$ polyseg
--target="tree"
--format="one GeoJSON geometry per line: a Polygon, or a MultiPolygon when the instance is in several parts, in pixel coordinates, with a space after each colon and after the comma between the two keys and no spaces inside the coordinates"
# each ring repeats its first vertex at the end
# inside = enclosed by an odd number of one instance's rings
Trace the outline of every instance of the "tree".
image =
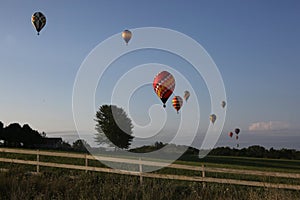
{"type": "Polygon", "coordinates": [[[132,133],[133,126],[131,120],[123,109],[118,107],[114,105],[102,105],[97,112],[95,122],[96,120],[96,128],[95,128],[98,133],[96,134],[95,141],[99,144],[107,143],[111,142],[119,148],[126,149],[128,149],[131,143],[133,138],[132,133]]]}
{"type": "Polygon", "coordinates": [[[246,156],[253,157],[263,158],[264,157],[266,153],[266,149],[263,147],[256,145],[248,147],[246,154],[246,156]]]}
{"type": "Polygon", "coordinates": [[[23,143],[24,147],[32,147],[37,144],[40,144],[41,142],[41,138],[42,138],[41,134],[37,131],[32,129],[28,124],[24,124],[22,128],[22,133],[21,142],[23,143]]]}
{"type": "Polygon", "coordinates": [[[77,140],[73,143],[72,148],[76,151],[84,152],[88,152],[88,148],[89,149],[91,148],[89,144],[84,140],[83,139],[79,139],[77,140]]]}
{"type": "Polygon", "coordinates": [[[34,130],[27,124],[23,125],[23,127],[21,127],[21,125],[17,123],[13,123],[4,128],[2,127],[4,126],[2,122],[0,122],[0,141],[1,139],[4,146],[13,147],[34,147],[34,145],[39,144],[41,143],[41,139],[42,137],[38,131],[34,130]]]}
{"type": "Polygon", "coordinates": [[[13,123],[4,128],[3,139],[5,142],[5,146],[14,147],[19,147],[21,146],[22,138],[22,127],[17,123],[13,123]]]}
{"type": "Polygon", "coordinates": [[[0,140],[1,140],[3,136],[2,135],[3,130],[4,126],[4,125],[0,120],[0,140]]]}
{"type": "Polygon", "coordinates": [[[61,146],[60,144],[60,149],[65,151],[69,151],[72,150],[72,146],[67,142],[66,141],[62,141],[61,146]]]}
{"type": "Polygon", "coordinates": [[[3,132],[4,125],[0,120],[0,145],[4,145],[3,132]]]}

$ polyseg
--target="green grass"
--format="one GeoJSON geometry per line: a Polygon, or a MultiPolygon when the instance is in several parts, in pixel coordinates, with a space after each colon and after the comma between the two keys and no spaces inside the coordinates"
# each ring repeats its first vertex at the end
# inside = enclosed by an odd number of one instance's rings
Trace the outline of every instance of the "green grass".
{"type": "Polygon", "coordinates": [[[217,166],[230,167],[240,169],[253,169],[269,171],[271,170],[274,171],[283,172],[300,173],[300,161],[296,160],[273,159],[261,158],[238,157],[237,157],[215,156],[208,156],[200,160],[205,163],[206,163],[207,166],[217,166]]]}
{"type": "MultiPolygon", "coordinates": [[[[278,159],[259,158],[247,157],[241,157],[235,156],[237,157],[229,156],[206,156],[205,158],[201,158],[199,162],[189,161],[181,161],[179,160],[174,163],[188,165],[199,166],[203,164],[208,167],[218,167],[222,168],[241,169],[268,171],[294,173],[300,173],[300,160],[278,159]]],[[[195,155],[191,156],[190,156],[189,160],[194,160],[198,157],[195,155]]]]}
{"type": "MultiPolygon", "coordinates": [[[[37,176],[30,175],[26,172],[36,170],[36,166],[5,163],[0,163],[0,168],[5,168],[10,169],[8,173],[0,173],[0,199],[215,199],[219,200],[228,199],[236,199],[240,200],[245,199],[297,199],[300,195],[300,191],[271,189],[223,184],[209,183],[205,183],[197,182],[170,180],[147,178],[143,178],[143,186],[139,182],[139,177],[105,173],[89,172],[85,173],[84,171],[44,167],[40,167],[41,174],[37,176]]],[[[176,164],[199,166],[203,164],[207,167],[217,167],[235,169],[241,169],[267,171],[290,172],[300,173],[300,161],[279,159],[269,159],[238,157],[212,156],[207,156],[199,162],[185,161],[175,161],[176,164]]],[[[270,182],[275,183],[300,184],[300,179],[268,177],[249,175],[242,175],[226,173],[218,173],[206,172],[206,177],[225,178],[244,180],[270,182]]],[[[40,161],[71,164],[78,165],[85,165],[85,159],[44,156],[40,156],[40,161]]],[[[156,171],[153,173],[172,174],[190,176],[201,176],[201,171],[197,171],[174,169],[167,167],[156,171]]],[[[0,153],[0,157],[14,158],[28,160],[36,160],[36,155],[26,155],[11,153],[0,153]]],[[[89,166],[105,167],[105,165],[96,160],[89,160],[89,166]]],[[[137,166],[131,165],[137,171],[137,166]]]]}
{"type": "MultiPolygon", "coordinates": [[[[271,159],[240,157],[212,156],[207,156],[198,162],[186,161],[177,161],[174,163],[179,164],[196,166],[200,166],[203,164],[207,167],[214,167],[234,169],[255,170],[263,171],[280,172],[300,173],[300,161],[296,160],[271,159]]],[[[255,181],[259,181],[277,183],[296,184],[300,184],[300,179],[299,179],[268,177],[242,174],[220,173],[206,172],[206,177],[223,178],[228,178],[233,179],[255,181]]],[[[40,155],[40,161],[45,162],[60,163],[78,165],[85,166],[85,159],[47,156],[40,155]]],[[[201,176],[201,171],[198,171],[175,169],[167,167],[156,171],[153,173],[172,174],[190,176],[201,176]]],[[[29,155],[10,153],[0,153],[0,157],[15,158],[27,160],[36,160],[36,155],[29,155]]],[[[45,167],[41,166],[40,169],[41,172],[55,172],[59,171],[64,173],[68,172],[68,169],[53,168],[49,167],[45,167]]],[[[138,171],[138,166],[134,164],[125,164],[119,163],[118,166],[119,168],[122,164],[127,170],[138,171]]],[[[107,167],[102,163],[96,160],[88,160],[88,165],[95,167],[107,167]]],[[[9,163],[0,163],[0,168],[11,168],[11,166],[17,166],[9,163]]],[[[29,171],[35,171],[37,167],[28,165],[21,165],[29,171]]],[[[143,166],[144,169],[147,169],[147,166],[143,166]]],[[[73,171],[79,171],[77,170],[70,170],[73,171]]]]}
{"type": "Polygon", "coordinates": [[[187,199],[192,199],[205,200],[210,199],[223,200],[227,199],[234,200],[244,200],[249,199],[254,200],[263,199],[267,200],[280,199],[290,200],[299,198],[300,191],[270,189],[262,188],[240,186],[221,184],[206,183],[204,187],[203,183],[182,181],[145,178],[141,186],[138,177],[94,172],[89,173],[70,171],[66,174],[59,171],[48,173],[45,172],[40,175],[29,175],[25,173],[22,167],[12,167],[8,173],[0,173],[0,199],[6,200],[7,199],[15,200],[20,199],[32,199],[36,200],[41,199],[73,199],[135,199],[141,199],[145,200],[156,199],[176,200],[187,199]]]}

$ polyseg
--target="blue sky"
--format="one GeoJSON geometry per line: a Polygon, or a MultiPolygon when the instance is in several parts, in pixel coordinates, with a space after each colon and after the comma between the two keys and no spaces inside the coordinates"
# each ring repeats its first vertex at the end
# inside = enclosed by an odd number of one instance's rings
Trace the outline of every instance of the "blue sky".
{"type": "MultiPolygon", "coordinates": [[[[7,125],[12,122],[27,123],[35,129],[49,133],[75,130],[72,112],[72,91],[77,72],[81,64],[92,49],[112,35],[121,33],[125,29],[132,29],[142,27],[160,27],[172,29],[186,34],[202,45],[210,55],[218,67],[225,85],[228,104],[224,133],[238,126],[243,130],[245,134],[251,134],[276,135],[279,130],[284,130],[288,138],[290,134],[298,135],[299,123],[300,81],[298,77],[300,73],[300,23],[300,2],[296,0],[292,1],[263,1],[259,0],[247,1],[153,1],[149,2],[133,1],[57,1],[29,1],[3,0],[0,4],[0,92],[0,120],[7,125]],[[38,37],[31,23],[31,15],[38,10],[47,16],[47,24],[38,37]]],[[[106,101],[101,92],[110,89],[121,74],[117,66],[122,65],[127,69],[143,63],[160,63],[168,65],[177,64],[188,68],[188,63],[165,52],[147,50],[149,51],[134,52],[122,57],[112,65],[107,74],[105,85],[99,85],[95,96],[97,106],[106,101]]],[[[150,86],[145,86],[135,93],[137,103],[133,100],[132,112],[142,124],[150,121],[147,112],[148,108],[143,110],[144,102],[147,107],[160,102],[155,95],[150,86]]],[[[201,118],[210,113],[209,95],[201,77],[191,78],[191,85],[200,84],[196,87],[197,95],[202,98],[201,118]]],[[[193,71],[185,70],[188,77],[193,71]]],[[[172,120],[177,115],[170,115],[172,120]]]]}

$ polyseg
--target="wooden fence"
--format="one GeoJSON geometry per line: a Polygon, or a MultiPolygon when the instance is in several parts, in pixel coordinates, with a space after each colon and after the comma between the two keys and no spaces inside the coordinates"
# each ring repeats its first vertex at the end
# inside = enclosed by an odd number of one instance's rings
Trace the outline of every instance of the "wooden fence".
{"type": "Polygon", "coordinates": [[[112,173],[130,175],[139,176],[141,184],[144,178],[142,177],[157,178],[179,180],[189,181],[206,182],[228,184],[263,187],[300,190],[300,185],[285,184],[265,182],[243,180],[219,178],[206,177],[206,172],[225,173],[229,174],[248,175],[271,177],[287,178],[296,179],[300,179],[300,174],[292,173],[273,172],[252,170],[246,170],[222,168],[214,168],[202,166],[193,166],[177,164],[171,164],[166,167],[171,168],[185,170],[198,171],[201,176],[192,176],[168,174],[146,173],[141,171],[143,166],[149,166],[164,167],[166,163],[151,161],[127,159],[128,158],[118,158],[102,156],[97,156],[95,157],[88,154],[82,154],[58,152],[43,151],[37,150],[29,150],[5,148],[0,148],[0,152],[6,153],[10,153],[36,155],[36,160],[27,160],[7,158],[0,157],[0,162],[31,165],[36,166],[36,172],[40,174],[40,166],[49,167],[70,169],[90,171],[112,173]],[[99,167],[88,166],[90,160],[97,160],[121,163],[135,164],[139,166],[139,171],[130,171],[99,167]],[[40,161],[40,156],[50,156],[70,158],[77,158],[85,160],[85,165],[80,165],[46,162],[40,161]]]}

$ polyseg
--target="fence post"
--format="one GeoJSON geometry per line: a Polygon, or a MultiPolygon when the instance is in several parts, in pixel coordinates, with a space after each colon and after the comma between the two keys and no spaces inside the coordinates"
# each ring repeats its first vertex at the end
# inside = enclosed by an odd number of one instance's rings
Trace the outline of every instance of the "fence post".
{"type": "Polygon", "coordinates": [[[36,172],[39,173],[40,172],[39,165],[39,149],[37,149],[37,161],[36,172]]]}
{"type": "Polygon", "coordinates": [[[140,179],[140,184],[141,186],[143,182],[142,171],[142,167],[141,158],[139,158],[139,165],[140,179]]]}
{"type": "Polygon", "coordinates": [[[87,174],[88,169],[87,171],[88,161],[87,154],[85,154],[85,165],[86,169],[85,171],[87,174]]]}
{"type": "Polygon", "coordinates": [[[205,176],[205,171],[204,164],[202,164],[202,176],[203,184],[202,185],[204,189],[206,185],[204,180],[205,176]]]}

